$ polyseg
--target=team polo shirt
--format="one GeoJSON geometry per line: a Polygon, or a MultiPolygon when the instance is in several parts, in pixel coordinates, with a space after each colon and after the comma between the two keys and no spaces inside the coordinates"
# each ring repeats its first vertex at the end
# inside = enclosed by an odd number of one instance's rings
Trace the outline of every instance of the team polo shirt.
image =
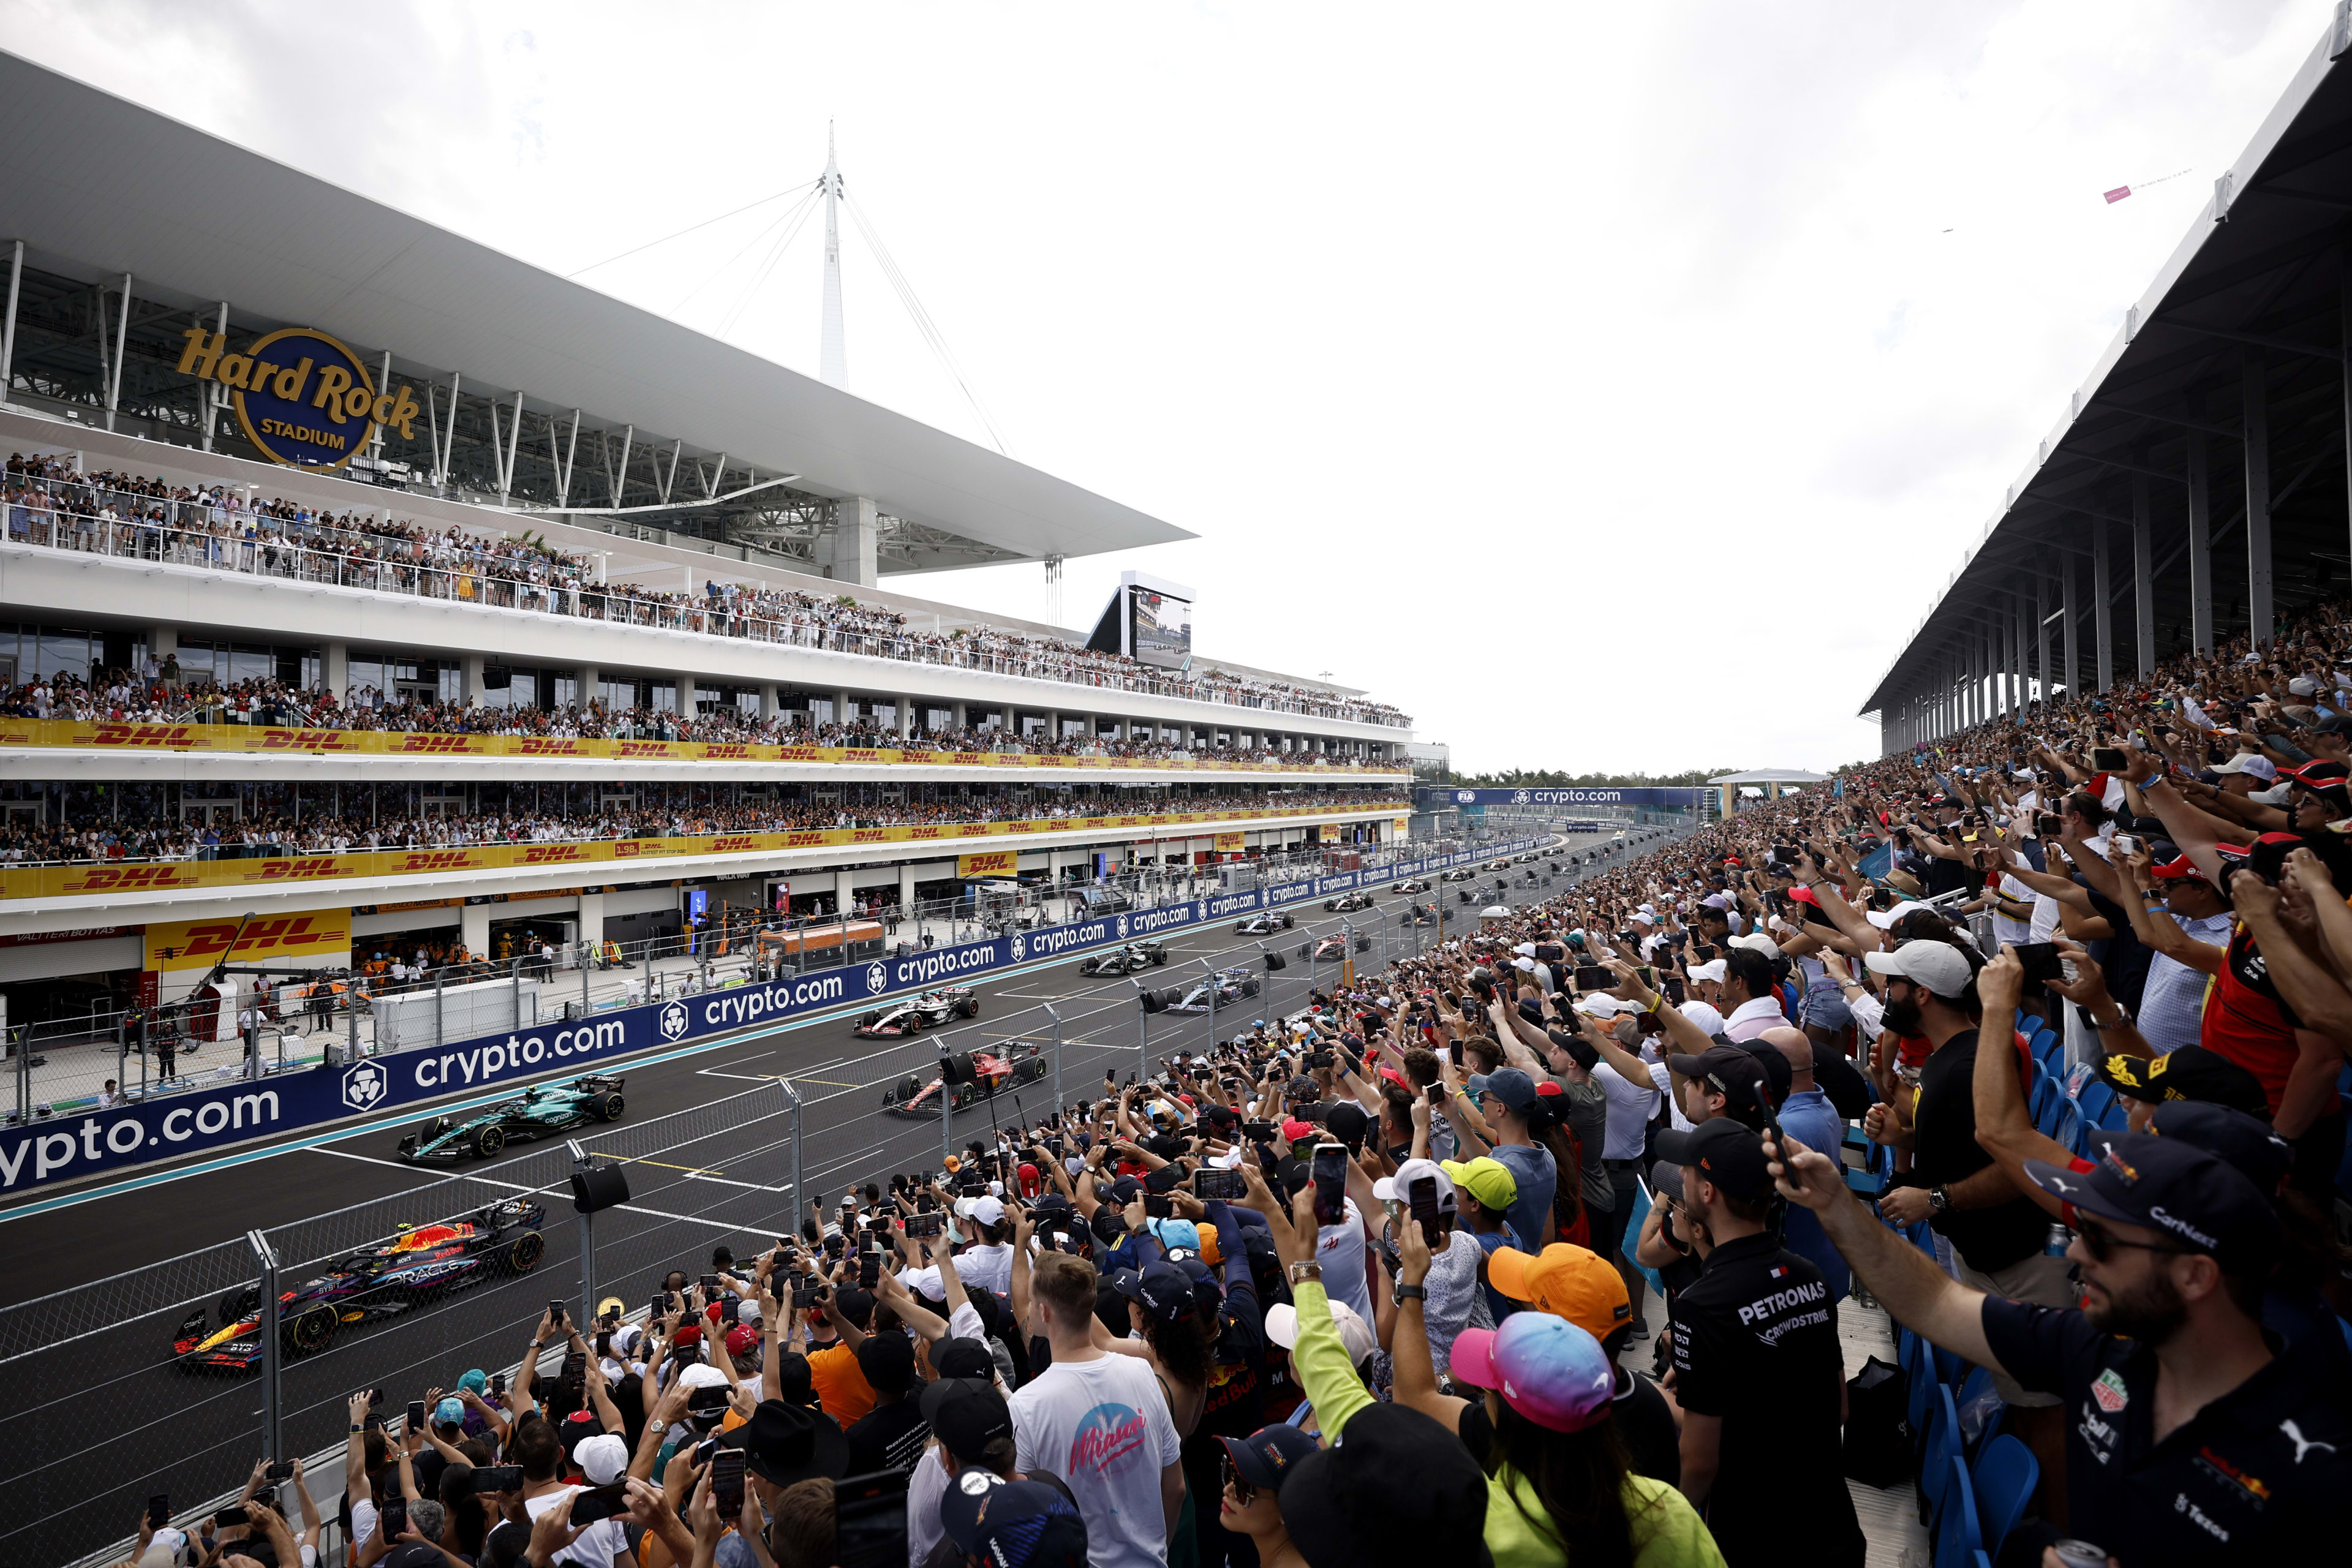
{"type": "Polygon", "coordinates": [[[2067,1418],[2069,1531],[2127,1564],[2311,1561],[2322,1542],[2340,1542],[2347,1489],[2352,1489],[2352,1386],[2315,1335],[2288,1346],[2241,1386],[2209,1403],[2159,1443],[2154,1436],[2158,1359],[2153,1348],[2101,1332],[2077,1310],[2046,1308],[1987,1297],[1981,1309],[1984,1335],[1999,1364],[2029,1390],[2059,1394],[2067,1418]]]}
{"type": "MultiPolygon", "coordinates": [[[[2289,1077],[2301,1051],[2294,1034],[2301,1021],[2279,996],[2251,932],[2240,927],[2228,942],[2225,962],[2207,993],[2201,1022],[2201,1044],[2250,1071],[2261,1081],[2273,1116],[2281,1105],[2289,1077]]],[[[2331,1114],[2341,1101],[2331,1088],[2319,1113],[2331,1114]]]]}
{"type": "Polygon", "coordinates": [[[1786,1563],[1809,1568],[1863,1563],[1865,1544],[1840,1464],[1844,1367],[1831,1291],[1817,1268],[1766,1233],[1728,1240],[1710,1252],[1697,1280],[1682,1291],[1674,1305],[1675,1393],[1684,1411],[1721,1418],[1719,1461],[1704,1511],[1727,1562],[1735,1568],[1786,1563]]]}

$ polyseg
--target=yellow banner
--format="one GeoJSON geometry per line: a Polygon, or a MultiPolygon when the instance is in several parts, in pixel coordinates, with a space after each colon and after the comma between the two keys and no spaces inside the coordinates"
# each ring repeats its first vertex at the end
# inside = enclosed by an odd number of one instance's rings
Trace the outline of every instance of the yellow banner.
{"type": "Polygon", "coordinates": [[[639,741],[285,728],[229,724],[128,723],[0,719],[0,746],[70,748],[100,751],[329,754],[669,761],[810,763],[857,766],[919,766],[1033,769],[1041,767],[1236,773],[1398,773],[1401,768],[1299,761],[1272,765],[1209,759],[1091,758],[743,742],[639,741]]]}
{"type": "MultiPolygon", "coordinates": [[[[264,887],[366,878],[421,879],[451,872],[575,865],[619,868],[628,862],[684,857],[730,856],[793,849],[958,840],[974,837],[1161,826],[1318,815],[1329,808],[1307,807],[1289,811],[1221,811],[1125,816],[936,824],[688,837],[301,855],[263,859],[74,864],[0,870],[0,899],[72,897],[207,888],[264,887]]],[[[1346,816],[1375,816],[1399,809],[1391,800],[1347,808],[1346,816]]],[[[1218,847],[1241,848],[1240,833],[1220,833],[1218,847]]]]}
{"type": "Polygon", "coordinates": [[[338,966],[348,963],[352,942],[351,910],[343,908],[257,916],[246,922],[240,936],[238,918],[150,924],[145,929],[145,968],[151,972],[210,968],[216,963],[309,966],[332,958],[338,966]]]}
{"type": "Polygon", "coordinates": [[[1319,837],[1322,842],[1334,843],[1340,841],[1341,834],[1339,824],[1324,824],[1319,826],[1319,837]]]}
{"type": "Polygon", "coordinates": [[[1215,834],[1213,848],[1218,852],[1241,852],[1244,847],[1244,834],[1238,832],[1215,834]]]}
{"type": "Polygon", "coordinates": [[[1398,817],[1392,820],[1392,826],[1394,833],[1401,836],[1408,834],[1410,830],[1410,817],[1398,817]]]}
{"type": "Polygon", "coordinates": [[[961,855],[957,858],[957,875],[961,878],[994,875],[1013,876],[1017,872],[1019,853],[1016,849],[961,855]]]}

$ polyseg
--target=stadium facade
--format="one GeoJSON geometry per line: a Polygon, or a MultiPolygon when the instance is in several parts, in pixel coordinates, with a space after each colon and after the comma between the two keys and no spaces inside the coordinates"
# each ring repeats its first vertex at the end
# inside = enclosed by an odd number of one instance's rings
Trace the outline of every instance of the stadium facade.
{"type": "Polygon", "coordinates": [[[434,934],[485,954],[502,922],[591,944],[674,932],[689,909],[834,913],[999,877],[1046,883],[1404,837],[1410,801],[1409,721],[1353,689],[1171,650],[1156,623],[1136,655],[1087,649],[1084,636],[880,587],[881,577],[987,563],[1040,563],[1191,537],[1172,525],[16,58],[0,54],[0,259],[8,289],[0,352],[0,452],[14,454],[0,555],[0,989],[71,981],[93,994],[152,999],[192,926],[252,918],[325,936],[308,960],[326,968],[434,934]],[[563,716],[593,705],[608,721],[587,733],[563,716]],[[338,824],[326,846],[303,843],[302,822],[338,824]]]}

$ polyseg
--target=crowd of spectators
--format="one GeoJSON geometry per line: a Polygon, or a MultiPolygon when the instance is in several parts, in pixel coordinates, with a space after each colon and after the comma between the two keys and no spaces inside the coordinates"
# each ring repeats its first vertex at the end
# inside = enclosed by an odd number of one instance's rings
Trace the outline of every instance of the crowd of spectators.
{"type": "Polygon", "coordinates": [[[1410,720],[1392,707],[1213,668],[1171,670],[1063,639],[979,625],[931,632],[912,629],[904,615],[852,599],[708,581],[699,594],[603,582],[596,563],[581,553],[559,551],[530,536],[492,538],[451,526],[437,530],[362,510],[335,513],[285,500],[251,499],[231,487],[190,488],[113,472],[76,473],[58,458],[11,454],[0,499],[8,540],[266,575],[329,582],[499,606],[816,647],[1099,688],[1169,695],[1317,717],[1409,727],[1410,720]]]}
{"type": "Polygon", "coordinates": [[[1391,795],[1380,790],[1295,791],[1246,796],[1168,791],[1142,796],[1026,795],[1007,789],[950,799],[842,805],[812,800],[678,810],[612,808],[587,815],[531,814],[431,815],[383,821],[312,813],[297,820],[267,813],[234,824],[178,822],[166,818],[46,823],[13,816],[0,826],[0,865],[246,858],[520,844],[562,843],[902,826],[975,825],[999,821],[1083,822],[1103,817],[1269,809],[1301,813],[1386,805],[1391,795]]]}
{"type": "MultiPolygon", "coordinates": [[[[2140,1564],[2311,1560],[2336,1542],[2352,1453],[2340,1087],[2352,1031],[2352,676],[2345,626],[2323,619],[2263,649],[2227,648],[2105,693],[2064,696],[1737,815],[1265,1021],[915,1173],[813,1207],[798,1237],[664,1280],[649,1311],[537,1325],[514,1387],[486,1399],[479,1373],[415,1435],[376,1431],[354,1402],[346,1498],[355,1563],[827,1564],[874,1533],[877,1493],[909,1565],[1343,1568],[1371,1563],[1861,1563],[1866,1549],[1848,1478],[1926,1435],[1864,1422],[1839,1338],[1841,1314],[1874,1310],[1989,1375],[2000,1423],[2040,1479],[1982,1542],[1995,1562],[2140,1564]],[[2116,1112],[2062,1139],[2032,1102],[2049,1092],[2116,1112]],[[2032,1041],[2064,1040],[2060,1087],[2032,1041]],[[569,1369],[545,1387],[532,1371],[563,1345],[569,1369]]],[[[299,1532],[275,1511],[247,1529],[282,1554],[299,1532]]],[[[1939,1511],[1962,1504],[1922,1475],[1939,1511]]]]}

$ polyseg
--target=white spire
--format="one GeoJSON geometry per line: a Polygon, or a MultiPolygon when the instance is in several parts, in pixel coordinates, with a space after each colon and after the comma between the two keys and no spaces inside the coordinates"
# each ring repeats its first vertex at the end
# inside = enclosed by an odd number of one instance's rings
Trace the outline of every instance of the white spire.
{"type": "Polygon", "coordinates": [[[837,205],[843,187],[835,153],[833,129],[828,123],[828,158],[824,178],[825,203],[825,241],[821,349],[821,378],[826,384],[846,388],[845,347],[837,205]]]}

